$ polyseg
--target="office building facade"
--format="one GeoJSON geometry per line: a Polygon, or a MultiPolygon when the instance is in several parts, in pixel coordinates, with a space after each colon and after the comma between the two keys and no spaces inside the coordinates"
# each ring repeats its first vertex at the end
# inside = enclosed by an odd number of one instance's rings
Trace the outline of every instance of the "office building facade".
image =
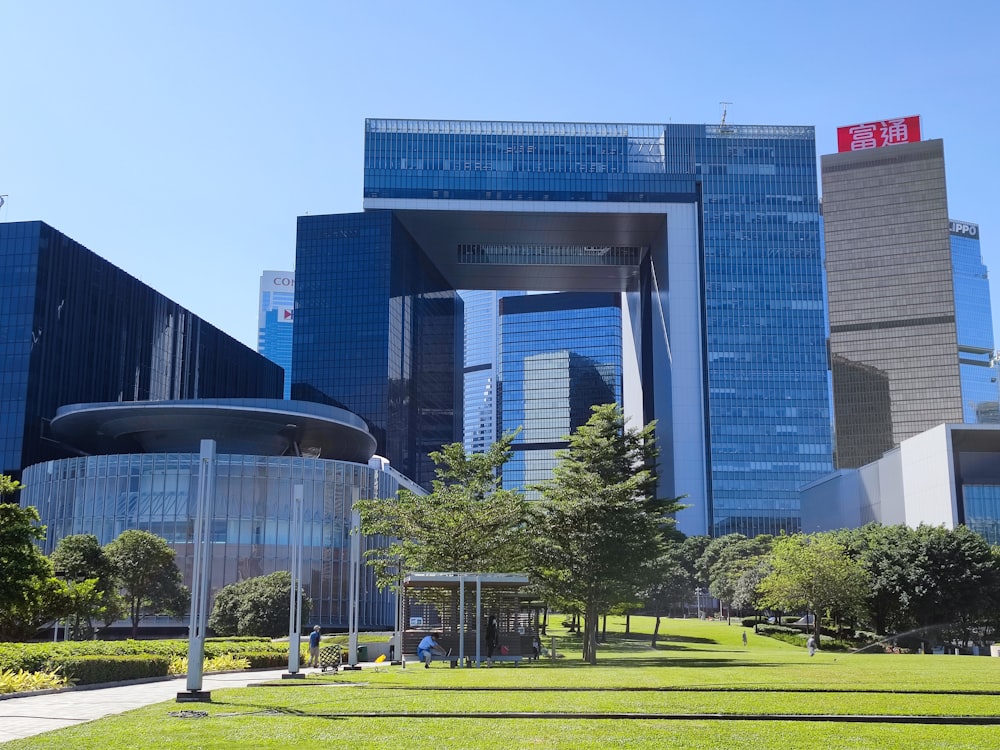
{"type": "Polygon", "coordinates": [[[289,399],[291,386],[292,344],[292,333],[294,321],[294,294],[295,276],[293,272],[279,271],[264,271],[260,280],[258,326],[258,340],[257,351],[271,361],[282,367],[285,375],[283,390],[284,398],[289,399]]]}
{"type": "Polygon", "coordinates": [[[499,303],[499,409],[501,434],[521,428],[513,444],[513,458],[503,467],[502,484],[505,489],[524,490],[529,498],[537,498],[537,492],[528,488],[551,478],[556,462],[556,451],[569,445],[565,438],[590,419],[592,406],[609,403],[622,404],[622,326],[620,294],[575,292],[502,298],[499,303]]]}
{"type": "Polygon", "coordinates": [[[830,345],[838,468],[855,468],[872,463],[905,440],[942,423],[976,422],[975,411],[988,414],[997,389],[987,381],[992,377],[992,338],[987,281],[978,251],[950,233],[945,178],[944,148],[941,141],[931,139],[822,156],[823,209],[829,305],[830,345]]]}
{"type": "Polygon", "coordinates": [[[0,367],[3,385],[0,389],[0,471],[17,476],[25,466],[70,455],[49,432],[49,423],[60,406],[71,403],[227,397],[280,397],[281,371],[279,367],[43,222],[0,223],[0,367]]]}
{"type": "Polygon", "coordinates": [[[364,213],[298,218],[293,397],[340,405],[362,416],[392,464],[423,485],[434,477],[425,453],[460,438],[461,424],[461,301],[453,291],[509,289],[624,293],[623,318],[626,369],[637,373],[623,400],[636,405],[633,419],[658,422],[661,494],[688,495],[678,523],[686,533],[774,533],[798,528],[798,487],[832,469],[814,132],[810,127],[371,120],[366,121],[364,213]]]}
{"type": "Polygon", "coordinates": [[[963,410],[963,422],[968,424],[987,423],[1000,423],[1000,410],[997,405],[1000,395],[994,358],[994,339],[991,302],[987,269],[982,260],[979,225],[970,222],[951,220],[949,224],[953,278],[956,306],[955,310],[963,410]]]}

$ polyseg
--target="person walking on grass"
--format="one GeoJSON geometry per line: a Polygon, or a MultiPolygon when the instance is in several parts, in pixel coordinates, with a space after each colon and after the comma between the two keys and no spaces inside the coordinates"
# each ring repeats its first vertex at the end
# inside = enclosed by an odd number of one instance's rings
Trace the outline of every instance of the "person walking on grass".
{"type": "Polygon", "coordinates": [[[814,635],[810,635],[808,639],[806,644],[810,657],[814,656],[816,652],[817,648],[816,641],[814,635]]]}

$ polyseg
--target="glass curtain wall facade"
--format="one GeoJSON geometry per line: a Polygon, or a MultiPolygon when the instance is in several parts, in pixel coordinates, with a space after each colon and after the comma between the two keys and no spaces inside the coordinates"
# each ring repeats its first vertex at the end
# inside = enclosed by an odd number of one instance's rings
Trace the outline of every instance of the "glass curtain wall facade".
{"type": "Polygon", "coordinates": [[[822,171],[825,242],[838,468],[855,468],[875,461],[901,442],[938,424],[964,421],[956,323],[956,302],[947,206],[943,142],[934,140],[822,156],[822,171]]]}
{"type": "Polygon", "coordinates": [[[0,394],[0,471],[17,477],[30,464],[68,454],[47,436],[47,424],[60,405],[85,402],[230,397],[280,397],[282,373],[279,367],[46,224],[37,222],[0,223],[0,367],[3,385],[0,394]]]}
{"type": "MultiPolygon", "coordinates": [[[[392,474],[347,461],[269,456],[219,455],[211,529],[209,600],[224,586],[248,578],[290,569],[293,487],[303,485],[304,541],[302,555],[302,579],[305,592],[314,601],[310,621],[327,627],[347,628],[349,620],[351,509],[355,500],[372,497],[377,485],[379,497],[393,497],[400,484],[392,474]]],[[[103,546],[131,528],[149,531],[162,537],[172,546],[186,585],[191,585],[194,558],[193,527],[197,508],[200,455],[183,453],[86,456],[46,462],[25,469],[21,504],[37,507],[48,528],[43,551],[50,555],[61,538],[73,534],[94,534],[103,546]]],[[[361,565],[359,624],[363,628],[391,628],[394,622],[394,598],[389,591],[379,593],[370,568],[361,565]]],[[[385,540],[365,537],[365,548],[380,545],[385,540]]]]}
{"type": "Polygon", "coordinates": [[[498,344],[498,307],[500,299],[507,296],[520,296],[523,292],[480,290],[464,290],[459,293],[464,303],[464,371],[463,442],[466,453],[481,453],[487,451],[500,435],[498,428],[497,403],[498,375],[497,370],[498,344]]]}
{"type": "MultiPolygon", "coordinates": [[[[396,333],[405,329],[388,320],[391,305],[418,292],[408,290],[414,280],[445,301],[448,288],[626,292],[645,421],[658,419],[662,451],[661,478],[676,494],[697,492],[700,516],[691,533],[774,533],[798,529],[798,487],[832,469],[814,130],[810,127],[377,120],[366,121],[364,214],[300,218],[296,267],[298,275],[293,397],[328,399],[365,417],[383,452],[394,423],[423,435],[419,420],[437,412],[420,408],[408,423],[390,420],[389,396],[370,397],[398,379],[387,356],[416,356],[427,344],[396,333]],[[547,283],[559,267],[572,274],[594,265],[606,266],[603,288],[586,282],[561,287],[547,283]],[[642,241],[595,242],[587,236],[592,226],[615,238],[611,224],[649,229],[642,241]],[[432,255],[442,273],[412,271],[401,288],[390,292],[391,267],[424,268],[432,255]],[[690,226],[690,247],[668,246],[667,237],[690,226]],[[469,284],[469,269],[485,258],[495,264],[469,284]],[[671,317],[678,300],[690,301],[694,314],[671,317]],[[702,476],[674,480],[695,464],[706,466],[702,476]],[[531,225],[535,233],[516,236],[521,226],[531,225]],[[691,449],[693,433],[706,444],[691,449]],[[681,381],[700,392],[680,392],[681,381]],[[651,229],[650,217],[659,217],[659,230],[651,229]],[[674,270],[690,275],[682,284],[674,270]],[[669,265],[688,252],[680,266],[669,265]]],[[[428,478],[391,451],[385,453],[398,468],[422,483],[428,478]]]]}
{"type": "Polygon", "coordinates": [[[968,222],[950,221],[950,236],[958,343],[964,423],[1000,423],[999,397],[997,375],[994,365],[994,341],[990,293],[987,269],[981,258],[979,226],[968,222]]]}
{"type": "Polygon", "coordinates": [[[271,361],[282,367],[285,373],[284,384],[284,398],[289,400],[291,390],[292,334],[294,319],[294,272],[266,271],[261,275],[258,323],[258,342],[257,351],[271,361]]]}
{"type": "Polygon", "coordinates": [[[434,477],[434,466],[427,454],[457,440],[461,430],[461,374],[455,363],[461,362],[462,302],[390,210],[354,214],[298,217],[296,319],[293,337],[293,399],[325,403],[344,408],[362,417],[377,442],[377,453],[419,484],[426,486],[434,477]]]}
{"type": "Polygon", "coordinates": [[[704,269],[713,523],[712,534],[742,533],[749,536],[799,531],[799,487],[833,469],[828,392],[825,311],[815,147],[812,128],[706,128],[704,137],[694,140],[695,154],[704,205],[704,269]]]}
{"type": "MultiPolygon", "coordinates": [[[[522,489],[551,478],[556,461],[555,451],[568,446],[566,437],[590,418],[592,405],[622,402],[622,319],[619,293],[564,293],[507,298],[500,300],[500,347],[499,366],[501,434],[522,428],[513,445],[513,456],[503,469],[503,488],[522,489]]],[[[538,493],[529,490],[527,496],[534,499],[538,493]]]]}

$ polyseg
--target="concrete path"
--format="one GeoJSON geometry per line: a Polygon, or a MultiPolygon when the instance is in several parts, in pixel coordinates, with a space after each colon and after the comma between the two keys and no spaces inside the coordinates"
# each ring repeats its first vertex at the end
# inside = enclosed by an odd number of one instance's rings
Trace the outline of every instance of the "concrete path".
{"type": "MultiPolygon", "coordinates": [[[[169,700],[175,700],[178,693],[187,691],[186,676],[164,680],[116,685],[108,687],[72,689],[40,695],[30,695],[0,699],[0,743],[30,736],[124,712],[140,707],[169,700]]],[[[249,671],[204,675],[203,689],[209,691],[223,688],[244,687],[248,684],[278,679],[287,672],[287,668],[262,671],[249,671]]],[[[197,703],[178,704],[179,708],[197,708],[197,703]]],[[[302,671],[310,673],[318,670],[309,669],[302,671]]]]}

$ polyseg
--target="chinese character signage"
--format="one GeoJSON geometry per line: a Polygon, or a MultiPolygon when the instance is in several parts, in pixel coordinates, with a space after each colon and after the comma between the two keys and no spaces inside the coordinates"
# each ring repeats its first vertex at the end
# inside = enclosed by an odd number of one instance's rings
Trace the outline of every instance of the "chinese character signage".
{"type": "Polygon", "coordinates": [[[838,128],[838,152],[855,151],[881,147],[904,143],[912,143],[921,141],[919,115],[864,123],[838,128]]]}

